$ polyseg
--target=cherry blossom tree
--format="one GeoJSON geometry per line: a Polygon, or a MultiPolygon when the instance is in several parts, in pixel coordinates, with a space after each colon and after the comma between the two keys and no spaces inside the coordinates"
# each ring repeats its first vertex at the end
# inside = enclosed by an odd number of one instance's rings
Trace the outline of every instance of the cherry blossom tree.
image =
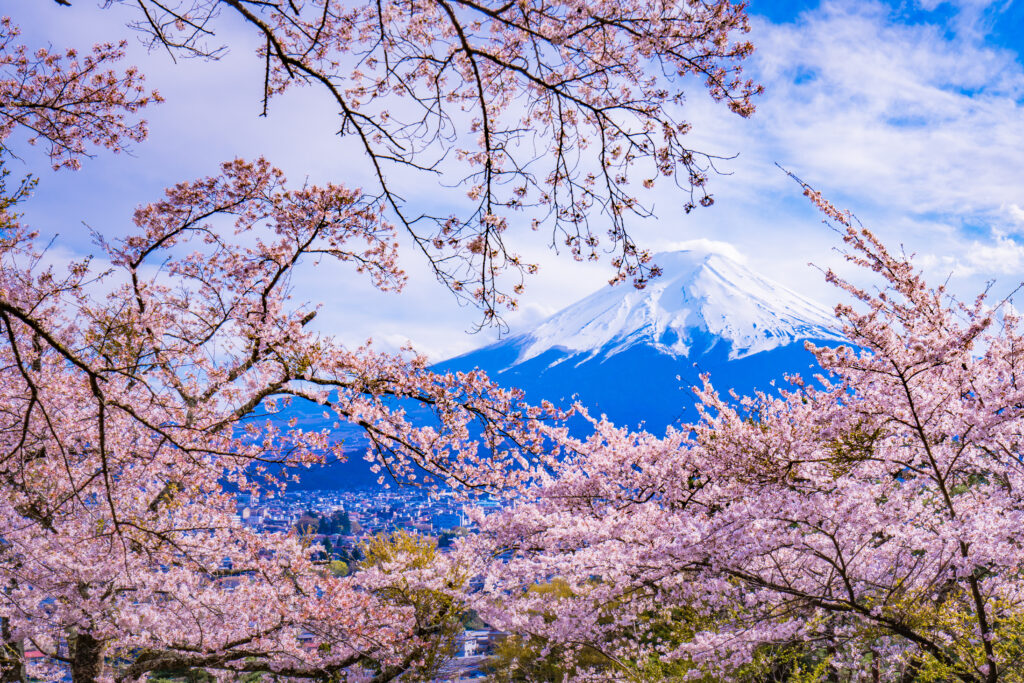
{"type": "MultiPolygon", "coordinates": [[[[554,412],[525,406],[516,392],[497,388],[480,375],[437,375],[425,369],[423,359],[346,349],[305,327],[316,311],[289,306],[289,274],[306,259],[348,261],[383,288],[401,284],[389,227],[353,193],[337,186],[287,189],[281,173],[262,160],[226,163],[220,176],[174,186],[165,199],[136,211],[137,235],[103,246],[115,272],[106,276],[112,289],[102,298],[91,295],[88,263],[73,264],[66,277],[38,267],[31,234],[9,218],[4,237],[1,316],[4,333],[4,516],[2,528],[9,581],[5,614],[13,642],[28,642],[56,660],[66,659],[76,681],[103,677],[105,648],[117,644],[117,654],[143,653],[128,671],[133,677],[169,664],[243,671],[246,667],[311,678],[354,666],[376,668],[392,677],[414,665],[423,639],[435,629],[411,608],[382,605],[370,571],[339,580],[308,562],[312,551],[290,537],[255,537],[233,519],[236,504],[222,483],[257,492],[262,482],[253,465],[318,463],[341,445],[331,437],[332,421],[359,425],[392,476],[414,481],[424,470],[452,485],[477,486],[487,481],[487,469],[500,470],[542,448],[535,424],[554,412]],[[331,416],[321,431],[280,428],[252,417],[266,402],[296,396],[320,403],[331,416]],[[417,427],[389,399],[404,398],[428,406],[435,419],[417,427]],[[323,634],[312,642],[321,657],[303,656],[299,634],[323,634]]],[[[452,566],[447,558],[432,565],[434,582],[450,583],[452,566]]]]}
{"type": "Polygon", "coordinates": [[[636,186],[651,187],[659,177],[674,180],[685,193],[680,210],[713,203],[706,185],[716,157],[689,148],[685,137],[691,126],[680,116],[684,84],[700,78],[711,96],[742,116],[750,116],[759,86],[741,77],[739,62],[751,53],[744,3],[725,0],[634,2],[588,2],[573,0],[491,3],[468,0],[389,0],[385,2],[200,0],[172,3],[140,0],[136,27],[151,46],[179,56],[215,57],[227,47],[218,31],[241,20],[259,38],[265,114],[276,96],[302,85],[321,89],[333,99],[341,118],[340,135],[350,136],[365,153],[370,173],[376,178],[375,201],[387,209],[427,257],[439,281],[482,308],[485,323],[499,322],[502,308],[514,305],[525,275],[537,268],[518,255],[512,224],[521,223],[550,230],[551,245],[565,245],[575,258],[596,258],[604,231],[618,279],[631,278],[639,286],[658,271],[629,235],[629,218],[651,215],[636,186]],[[425,215],[393,179],[399,172],[461,182],[464,206],[444,215],[425,215]]]}
{"type": "MultiPolygon", "coordinates": [[[[429,611],[395,601],[389,585],[401,564],[337,579],[308,561],[315,551],[286,536],[257,536],[240,527],[224,483],[255,490],[253,464],[320,462],[335,446],[324,431],[278,430],[250,419],[266,398],[304,395],[365,429],[393,475],[414,477],[413,466],[431,467],[482,442],[534,449],[527,423],[542,413],[519,405],[517,393],[499,390],[481,377],[435,376],[419,358],[345,349],[303,329],[316,312],[289,307],[288,275],[304,259],[350,261],[383,288],[401,285],[390,229],[357,194],[340,187],[286,189],[281,173],[262,160],[226,164],[221,176],[173,187],[165,200],[138,210],[138,235],[103,247],[117,273],[93,274],[87,261],[71,264],[65,275],[41,266],[34,236],[12,211],[29,187],[4,193],[0,285],[3,429],[2,522],[4,677],[22,680],[26,645],[67,666],[75,681],[109,680],[108,659],[135,660],[117,676],[131,681],[154,670],[176,667],[269,672],[296,677],[320,678],[355,668],[383,681],[414,669],[455,608],[429,611]],[[397,395],[429,404],[439,420],[419,430],[384,402],[397,395]],[[478,443],[466,443],[467,423],[481,422],[478,443]],[[218,239],[212,221],[227,217],[225,235],[218,239]],[[105,297],[90,291],[98,278],[106,291],[105,297]]],[[[83,154],[90,135],[116,142],[122,113],[89,132],[36,126],[57,166],[83,154]]],[[[401,572],[402,585],[454,590],[453,563],[446,558],[401,572]]],[[[86,97],[63,103],[50,98],[62,115],[75,119],[99,104],[86,97]]],[[[27,101],[4,109],[15,124],[26,121],[38,102],[27,101]]],[[[103,82],[135,93],[135,80],[110,75],[103,82]]],[[[441,472],[466,483],[470,468],[441,472]]]]}
{"type": "MultiPolygon", "coordinates": [[[[102,146],[117,152],[146,138],[145,121],[130,122],[130,118],[147,105],[161,101],[160,94],[144,90],[142,76],[134,67],[119,71],[107,68],[123,58],[126,42],[97,44],[89,55],[80,56],[72,49],[60,54],[44,48],[33,50],[17,42],[19,31],[8,17],[0,18],[0,146],[18,129],[27,134],[29,144],[43,143],[54,168],[79,168],[89,145],[102,146]]],[[[9,155],[10,149],[4,144],[3,151],[9,155]]]]}
{"type": "Polygon", "coordinates": [[[810,383],[793,376],[786,388],[739,401],[720,396],[708,381],[699,391],[701,421],[658,438],[594,420],[595,433],[586,440],[561,438],[564,458],[534,484],[522,504],[480,520],[493,551],[509,554],[508,564],[492,567],[488,582],[491,599],[477,606],[487,620],[566,652],[601,653],[610,677],[641,678],[655,664],[676,663],[675,675],[698,679],[707,673],[730,680],[771,680],[1019,681],[1024,670],[1021,521],[1024,507],[1020,437],[1024,423],[1021,365],[1024,337],[1013,309],[990,308],[983,295],[968,303],[957,302],[941,287],[931,288],[906,256],[891,254],[872,234],[809,188],[804,189],[844,236],[850,261],[875,273],[883,285],[876,291],[856,287],[829,270],[826,277],[855,302],[835,307],[850,345],[812,349],[824,373],[810,383]],[[555,579],[566,588],[556,598],[528,588],[555,579]]]}

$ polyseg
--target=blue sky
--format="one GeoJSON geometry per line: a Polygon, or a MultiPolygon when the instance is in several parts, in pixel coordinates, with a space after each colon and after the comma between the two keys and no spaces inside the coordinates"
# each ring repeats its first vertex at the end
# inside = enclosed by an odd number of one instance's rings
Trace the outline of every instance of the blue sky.
{"type": "MultiPolygon", "coordinates": [[[[987,280],[997,279],[995,292],[1010,291],[1024,278],[1024,50],[1019,31],[1024,25],[1024,2],[906,0],[887,2],[844,0],[786,2],[753,0],[750,7],[756,51],[746,70],[767,89],[752,120],[738,119],[694,87],[682,115],[693,123],[692,144],[696,149],[739,157],[723,166],[731,175],[711,179],[716,205],[684,216],[679,209],[684,200],[666,187],[653,193],[657,218],[635,227],[639,242],[656,250],[679,248],[695,240],[739,253],[751,267],[827,304],[834,296],[810,263],[845,268],[834,249],[838,242],[774,163],[787,167],[855,213],[889,242],[916,253],[923,268],[964,296],[972,296],[987,280]]],[[[366,170],[349,143],[334,136],[334,112],[318,93],[300,91],[276,101],[268,118],[258,118],[262,73],[244,42],[219,64],[171,63],[163,53],[149,54],[133,44],[132,56],[168,101],[147,113],[153,135],[130,156],[100,154],[77,173],[49,173],[41,156],[27,149],[22,170],[38,173],[42,182],[35,197],[25,208],[27,220],[46,236],[58,235],[50,257],[55,263],[94,251],[83,222],[111,236],[125,233],[133,206],[157,198],[165,185],[211,173],[223,159],[264,154],[296,180],[333,180],[359,186],[366,170]]],[[[326,304],[317,324],[349,344],[373,337],[385,349],[410,341],[436,360],[488,342],[493,334],[465,335],[477,316],[444,293],[410,251],[403,262],[412,280],[402,296],[378,294],[343,271],[300,278],[298,296],[326,304]]],[[[124,9],[99,11],[92,2],[78,0],[71,9],[40,0],[20,0],[5,7],[31,44],[86,45],[123,34],[124,9]]],[[[528,286],[522,309],[508,318],[514,329],[523,328],[597,288],[610,276],[607,266],[574,263],[552,256],[539,241],[524,248],[543,268],[528,286]]],[[[421,184],[411,187],[410,200],[429,201],[435,190],[421,184]]]]}

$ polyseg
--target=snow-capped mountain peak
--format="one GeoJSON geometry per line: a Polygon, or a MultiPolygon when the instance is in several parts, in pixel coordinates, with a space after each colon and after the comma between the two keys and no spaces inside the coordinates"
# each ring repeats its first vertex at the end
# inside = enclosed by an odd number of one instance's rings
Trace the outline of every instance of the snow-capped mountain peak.
{"type": "Polygon", "coordinates": [[[656,254],[653,260],[664,272],[641,291],[627,285],[607,286],[539,323],[533,330],[508,340],[520,350],[514,366],[554,349],[560,352],[557,363],[568,361],[577,364],[599,356],[607,358],[641,343],[673,357],[694,357],[719,344],[727,344],[729,359],[739,359],[788,344],[799,339],[841,340],[832,312],[776,282],[760,276],[731,258],[712,250],[690,250],[656,254]]]}

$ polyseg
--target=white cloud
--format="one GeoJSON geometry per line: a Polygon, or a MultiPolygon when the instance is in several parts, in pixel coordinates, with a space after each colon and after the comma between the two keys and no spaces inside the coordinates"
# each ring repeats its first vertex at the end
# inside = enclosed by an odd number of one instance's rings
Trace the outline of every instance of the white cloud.
{"type": "Polygon", "coordinates": [[[662,246],[658,246],[658,251],[672,251],[695,250],[719,254],[744,264],[748,262],[747,258],[735,245],[728,242],[706,238],[699,238],[690,240],[669,242],[662,246]]]}
{"type": "Polygon", "coordinates": [[[917,5],[928,12],[938,9],[952,8],[955,14],[952,24],[959,35],[968,36],[974,39],[983,39],[989,32],[993,23],[1001,19],[1000,15],[1012,7],[1013,0],[918,0],[917,5]]]}
{"type": "Polygon", "coordinates": [[[768,136],[777,159],[808,179],[866,203],[895,207],[917,214],[933,212],[992,215],[1006,201],[1024,202],[1024,189],[1016,179],[1024,176],[1024,156],[1019,154],[1024,133],[1024,110],[1018,102],[1024,95],[1024,75],[1014,55],[943,35],[938,26],[890,24],[885,10],[875,4],[832,3],[793,26],[765,27],[759,32],[760,68],[770,88],[754,128],[768,136]]]}
{"type": "Polygon", "coordinates": [[[1024,268],[1024,245],[1021,244],[1006,236],[998,236],[994,241],[982,243],[975,241],[969,245],[954,271],[954,275],[965,276],[978,275],[989,277],[996,275],[1013,275],[1019,278],[1024,268]]]}

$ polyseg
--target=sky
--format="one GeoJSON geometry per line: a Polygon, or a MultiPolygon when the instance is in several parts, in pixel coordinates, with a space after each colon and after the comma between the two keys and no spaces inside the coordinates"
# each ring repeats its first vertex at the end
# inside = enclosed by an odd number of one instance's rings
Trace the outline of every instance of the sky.
{"type": "MultiPolygon", "coordinates": [[[[934,281],[947,281],[957,295],[970,299],[991,280],[995,297],[1013,291],[1024,278],[1024,37],[1024,2],[908,0],[750,0],[755,51],[744,70],[766,88],[751,119],[737,118],[695,86],[681,112],[693,124],[691,147],[733,158],[719,167],[728,174],[710,178],[715,205],[683,215],[684,198],[665,187],[652,194],[656,217],[633,227],[638,243],[656,252],[696,246],[729,252],[759,272],[827,305],[837,296],[823,281],[820,267],[851,273],[836,250],[839,240],[776,164],[788,168],[873,229],[890,245],[902,245],[934,281]]],[[[274,101],[268,118],[259,118],[262,72],[247,37],[229,36],[235,50],[218,62],[172,61],[162,52],[149,53],[133,41],[129,54],[167,101],[145,113],[152,135],[129,155],[100,152],[78,172],[51,172],[39,152],[26,149],[11,170],[35,173],[41,181],[35,196],[24,205],[25,221],[54,243],[47,257],[56,264],[96,252],[85,225],[110,236],[127,234],[133,207],[159,198],[164,186],[213,173],[222,160],[264,155],[296,181],[334,181],[356,186],[366,181],[367,167],[350,141],[335,136],[336,113],[320,93],[300,90],[274,101]]],[[[493,342],[496,330],[469,334],[480,314],[458,302],[433,280],[417,255],[407,250],[401,263],[411,278],[403,294],[382,294],[346,271],[306,273],[296,280],[296,298],[324,304],[315,324],[347,345],[373,338],[379,348],[391,350],[409,343],[435,361],[493,342]]],[[[83,46],[124,36],[125,8],[100,9],[91,1],[75,0],[70,8],[39,0],[15,0],[4,5],[29,45],[83,46]]],[[[536,241],[523,251],[542,268],[528,283],[520,310],[506,316],[512,332],[521,331],[603,285],[612,274],[607,264],[577,264],[536,241]]],[[[409,201],[429,201],[437,189],[421,183],[409,187],[409,201]]]]}

